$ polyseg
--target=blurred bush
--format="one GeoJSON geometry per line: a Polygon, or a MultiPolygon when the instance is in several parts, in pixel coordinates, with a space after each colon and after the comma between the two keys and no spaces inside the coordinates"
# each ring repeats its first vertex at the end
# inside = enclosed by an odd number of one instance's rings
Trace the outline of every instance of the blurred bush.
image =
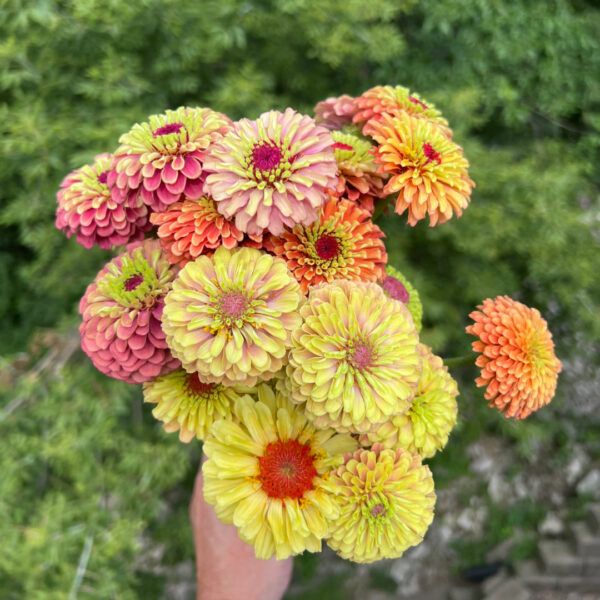
{"type": "Polygon", "coordinates": [[[464,217],[434,229],[406,226],[404,218],[391,216],[384,224],[391,262],[406,272],[419,288],[425,306],[425,339],[440,353],[460,353],[470,348],[463,330],[469,310],[484,297],[505,293],[539,308],[551,323],[562,359],[582,352],[591,365],[598,361],[600,281],[598,277],[600,118],[600,10],[592,0],[419,0],[139,0],[5,0],[0,3],[0,228],[0,345],[7,356],[2,367],[4,394],[0,400],[0,596],[7,599],[84,598],[159,598],[161,588],[146,568],[125,568],[145,546],[143,531],[162,548],[162,560],[168,565],[193,556],[185,506],[199,454],[198,445],[185,447],[162,433],[140,402],[139,389],[101,378],[79,353],[60,370],[33,362],[32,336],[40,331],[73,329],[79,297],[109,256],[105,251],[86,251],[54,229],[55,194],[62,177],[102,152],[115,149],[119,135],[148,115],[181,105],[208,105],[235,118],[289,105],[304,112],[329,95],[356,94],[378,83],[404,84],[436,104],[449,119],[472,165],[471,175],[478,185],[464,217]]]}

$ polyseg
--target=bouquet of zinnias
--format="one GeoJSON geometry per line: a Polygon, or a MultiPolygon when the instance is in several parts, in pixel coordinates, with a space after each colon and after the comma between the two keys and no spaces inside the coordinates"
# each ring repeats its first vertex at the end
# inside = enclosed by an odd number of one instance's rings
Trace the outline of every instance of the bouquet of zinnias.
{"type": "MultiPolygon", "coordinates": [[[[435,498],[432,474],[423,461],[443,449],[456,422],[458,387],[441,359],[419,340],[422,310],[417,291],[396,268],[388,265],[383,232],[374,222],[392,202],[411,226],[428,217],[431,227],[444,223],[467,208],[474,184],[468,176],[468,163],[440,112],[404,87],[373,87],[358,98],[343,96],[317,103],[314,118],[289,109],[235,122],[208,108],[181,108],[153,116],[121,136],[119,148],[66,176],[59,192],[56,226],[88,248],[124,246],[91,283],[80,303],[82,348],[99,371],[113,378],[143,385],[144,400],[156,404],[152,414],[185,443],[195,438],[205,441],[204,495],[222,521],[233,524],[260,559],[320,551],[322,539],[342,557],[362,563],[397,556],[421,541],[433,517],[435,498]]],[[[467,330],[478,338],[474,345],[487,399],[509,417],[522,418],[552,400],[560,367],[546,323],[537,311],[505,297],[485,300],[467,330]]]]}

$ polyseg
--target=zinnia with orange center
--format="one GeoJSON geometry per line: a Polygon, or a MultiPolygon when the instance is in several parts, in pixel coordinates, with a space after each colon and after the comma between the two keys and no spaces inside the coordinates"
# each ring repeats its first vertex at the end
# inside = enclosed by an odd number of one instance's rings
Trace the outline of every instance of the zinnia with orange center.
{"type": "Polygon", "coordinates": [[[408,210],[408,223],[412,226],[429,216],[431,226],[445,223],[455,214],[459,217],[468,205],[474,183],[468,176],[468,162],[463,155],[462,148],[446,137],[441,129],[432,122],[403,113],[396,116],[384,114],[379,118],[370,120],[364,127],[364,133],[373,137],[378,144],[375,151],[375,160],[380,166],[379,172],[391,175],[384,189],[385,194],[398,193],[395,208],[396,214],[402,214],[408,210]]]}
{"type": "Polygon", "coordinates": [[[332,429],[318,430],[309,423],[300,408],[293,406],[283,394],[275,393],[266,383],[258,387],[258,403],[248,396],[235,400],[234,411],[237,421],[221,420],[215,422],[203,448],[209,460],[203,465],[204,485],[203,491],[206,501],[215,506],[217,516],[226,524],[235,524],[241,539],[254,547],[257,558],[266,559],[276,555],[279,560],[305,551],[316,552],[321,551],[321,539],[327,535],[330,521],[334,521],[340,513],[330,494],[324,491],[323,485],[331,470],[343,462],[343,453],[355,451],[358,443],[350,436],[336,434],[332,429]]]}
{"type": "Polygon", "coordinates": [[[496,406],[506,417],[525,418],[532,412],[549,403],[555,394],[558,374],[562,367],[555,355],[552,337],[546,322],[537,310],[515,301],[507,296],[499,296],[493,300],[488,298],[469,316],[476,322],[466,328],[467,333],[477,336],[478,340],[473,343],[473,351],[481,353],[475,362],[481,369],[481,376],[475,380],[478,386],[488,386],[484,397],[490,401],[490,406],[496,406]]]}
{"type": "Polygon", "coordinates": [[[320,218],[310,226],[297,225],[292,231],[270,240],[270,251],[287,261],[288,267],[300,284],[303,292],[307,293],[309,286],[338,279],[370,281],[374,282],[381,281],[385,276],[385,265],[387,261],[387,255],[383,241],[384,234],[370,219],[370,213],[347,199],[338,199],[333,196],[321,211],[320,218]]]}
{"type": "Polygon", "coordinates": [[[158,235],[161,245],[166,252],[170,262],[174,264],[178,263],[182,266],[195,259],[202,254],[210,252],[221,246],[230,249],[246,243],[255,247],[260,247],[262,243],[262,235],[252,235],[246,236],[235,227],[234,223],[228,220],[217,211],[214,200],[208,196],[204,196],[197,200],[185,199],[168,207],[166,211],[151,214],[150,219],[153,224],[158,226],[158,235]]]}

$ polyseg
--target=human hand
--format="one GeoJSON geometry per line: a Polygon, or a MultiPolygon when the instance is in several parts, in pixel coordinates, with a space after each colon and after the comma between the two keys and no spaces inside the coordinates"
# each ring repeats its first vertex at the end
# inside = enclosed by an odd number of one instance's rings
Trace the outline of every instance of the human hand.
{"type": "Polygon", "coordinates": [[[267,560],[257,559],[254,554],[254,548],[239,539],[236,526],[223,524],[217,517],[213,507],[206,503],[202,495],[203,480],[201,467],[196,477],[193,495],[190,506],[190,515],[193,531],[196,556],[197,574],[197,600],[281,600],[290,580],[293,562],[292,558],[278,561],[274,558],[267,560]]]}

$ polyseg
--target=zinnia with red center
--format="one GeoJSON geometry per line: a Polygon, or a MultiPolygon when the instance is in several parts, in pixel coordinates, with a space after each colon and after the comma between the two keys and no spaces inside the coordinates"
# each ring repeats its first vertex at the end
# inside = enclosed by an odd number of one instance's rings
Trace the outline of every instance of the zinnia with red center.
{"type": "Polygon", "coordinates": [[[197,373],[188,373],[182,369],[177,369],[171,373],[161,376],[150,382],[144,383],[143,390],[144,402],[156,404],[152,412],[153,416],[164,423],[163,428],[169,433],[178,431],[180,440],[186,444],[195,437],[202,440],[206,437],[213,422],[219,419],[233,419],[233,402],[243,395],[249,393],[251,389],[240,386],[228,387],[219,384],[202,381],[197,373]]]}
{"type": "Polygon", "coordinates": [[[163,211],[168,206],[184,198],[197,199],[203,195],[205,175],[203,165],[204,156],[209,145],[229,129],[231,121],[224,115],[207,108],[181,107],[175,110],[168,110],[163,114],[150,116],[148,121],[134,126],[129,132],[121,136],[119,148],[115,152],[116,161],[113,169],[109,174],[107,183],[114,199],[118,202],[139,197],[153,211],[163,211]]]}
{"type": "Polygon", "coordinates": [[[316,219],[318,209],[328,198],[328,191],[334,191],[337,183],[337,167],[332,148],[333,141],[330,134],[325,128],[317,126],[312,118],[288,108],[284,113],[273,111],[265,113],[255,121],[244,119],[234,123],[232,130],[211,147],[204,166],[210,172],[206,181],[207,192],[216,200],[218,211],[228,218],[234,218],[238,230],[251,234],[260,234],[267,230],[275,235],[280,235],[286,226],[291,228],[297,224],[308,225],[316,219]]]}
{"type": "Polygon", "coordinates": [[[400,302],[387,297],[379,285],[372,283],[339,280],[329,284],[323,284],[310,290],[308,300],[300,310],[303,322],[293,333],[285,384],[291,392],[292,401],[304,405],[307,416],[318,427],[332,427],[341,432],[364,433],[393,416],[407,410],[416,391],[421,369],[421,357],[418,351],[418,336],[408,309],[400,302]]]}
{"type": "Polygon", "coordinates": [[[81,336],[81,346],[98,370],[111,377],[131,383],[141,383],[174,370],[180,364],[169,352],[161,324],[165,296],[170,289],[176,272],[161,251],[158,240],[149,240],[129,245],[124,253],[115,258],[102,269],[81,300],[79,308],[83,321],[79,329],[81,336]]]}
{"type": "Polygon", "coordinates": [[[384,189],[385,194],[398,193],[394,212],[401,214],[408,210],[408,223],[412,226],[429,215],[430,226],[446,223],[455,213],[459,217],[468,205],[474,183],[468,176],[468,162],[463,155],[462,148],[453,142],[432,122],[402,113],[396,116],[384,114],[367,122],[363,133],[372,137],[378,144],[375,151],[375,160],[380,166],[379,172],[390,175],[384,189]]]}
{"type": "Polygon", "coordinates": [[[333,196],[322,209],[319,219],[310,226],[297,225],[292,232],[287,232],[278,238],[270,238],[268,247],[275,254],[286,260],[289,269],[300,283],[303,292],[307,293],[310,286],[339,279],[359,280],[376,282],[384,278],[387,255],[383,241],[384,234],[370,219],[370,214],[347,199],[338,199],[333,196]]]}
{"type": "Polygon", "coordinates": [[[304,299],[299,285],[288,270],[284,261],[256,249],[246,247],[230,250],[220,246],[212,257],[200,256],[182,269],[165,301],[163,324],[169,346],[187,371],[195,371],[206,381],[231,385],[240,384],[253,386],[258,379],[269,380],[284,364],[287,350],[291,345],[291,333],[300,323],[299,308],[304,299]]]}
{"type": "Polygon", "coordinates": [[[148,219],[148,209],[139,198],[125,198],[119,201],[112,198],[107,186],[107,179],[113,160],[111,154],[102,154],[95,157],[95,163],[80,168],[66,176],[57,195],[56,227],[66,233],[67,237],[75,234],[78,243],[89,249],[95,244],[104,250],[143,238],[145,232],[151,228],[148,219]]]}
{"type": "Polygon", "coordinates": [[[480,338],[473,345],[473,351],[481,353],[475,364],[481,368],[481,376],[475,380],[478,386],[487,386],[485,398],[507,417],[524,418],[551,401],[555,393],[558,375],[563,367],[555,355],[552,337],[546,322],[536,310],[505,296],[499,296],[492,300],[488,298],[469,316],[475,323],[466,328],[466,332],[480,338]]]}
{"type": "Polygon", "coordinates": [[[341,463],[343,453],[355,451],[357,444],[350,436],[337,434],[331,429],[317,430],[307,420],[302,410],[294,406],[280,393],[276,393],[265,383],[258,389],[258,403],[248,396],[236,400],[234,410],[237,421],[221,420],[215,422],[204,445],[204,450],[208,458],[203,467],[205,500],[214,506],[218,517],[225,523],[235,525],[242,540],[254,546],[256,556],[265,560],[275,555],[280,560],[304,551],[317,552],[321,550],[321,539],[327,535],[330,522],[335,520],[339,514],[337,506],[323,489],[323,484],[330,471],[341,463]]]}
{"type": "Polygon", "coordinates": [[[391,116],[406,113],[418,118],[434,122],[447,137],[452,137],[452,132],[446,119],[442,117],[441,113],[433,104],[425,102],[417,93],[411,93],[409,89],[401,86],[377,86],[368,90],[355,99],[355,113],[352,120],[356,123],[363,124],[373,118],[377,119],[381,115],[386,114],[391,116]]]}
{"type": "Polygon", "coordinates": [[[217,210],[214,200],[207,195],[197,200],[186,199],[169,206],[166,211],[154,213],[150,216],[151,222],[158,227],[157,233],[162,246],[171,262],[182,266],[195,259],[202,254],[210,252],[221,246],[231,249],[243,244],[258,247],[262,246],[262,235],[256,235],[246,236],[236,228],[234,224],[223,217],[217,210]]]}
{"type": "Polygon", "coordinates": [[[335,142],[333,148],[339,171],[339,177],[337,190],[338,195],[347,197],[372,213],[374,208],[374,199],[384,195],[383,191],[385,180],[377,171],[378,167],[373,158],[373,146],[368,141],[352,134],[333,131],[332,136],[335,142]]]}

